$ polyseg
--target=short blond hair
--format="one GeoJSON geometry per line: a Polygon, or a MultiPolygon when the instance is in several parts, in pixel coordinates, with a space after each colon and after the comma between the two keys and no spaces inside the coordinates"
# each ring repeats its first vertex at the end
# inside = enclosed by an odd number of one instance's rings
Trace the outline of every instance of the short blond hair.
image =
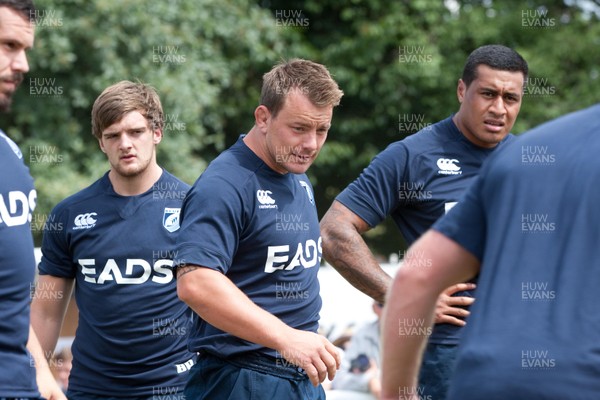
{"type": "Polygon", "coordinates": [[[326,67],[312,61],[300,59],[290,59],[292,60],[282,62],[276,65],[267,73],[263,75],[263,83],[261,93],[260,104],[268,108],[272,115],[276,116],[283,106],[287,95],[291,92],[296,91],[305,94],[314,105],[320,107],[339,105],[343,92],[330,74],[326,67]]]}

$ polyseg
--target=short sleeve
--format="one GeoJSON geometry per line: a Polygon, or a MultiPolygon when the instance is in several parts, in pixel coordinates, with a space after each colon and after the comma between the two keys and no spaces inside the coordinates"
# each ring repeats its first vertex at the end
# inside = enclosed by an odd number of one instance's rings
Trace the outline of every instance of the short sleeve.
{"type": "Polygon", "coordinates": [[[67,235],[67,213],[61,213],[55,208],[46,221],[60,221],[57,223],[46,223],[43,230],[42,253],[42,258],[39,267],[39,273],[42,275],[49,275],[64,278],[75,278],[77,269],[76,264],[74,264],[70,253],[67,235]]]}
{"type": "Polygon", "coordinates": [[[367,168],[365,168],[359,177],[337,196],[336,200],[341,203],[366,222],[369,226],[374,227],[382,221],[398,206],[399,196],[398,191],[399,185],[402,181],[407,158],[406,149],[402,143],[398,142],[392,144],[374,158],[367,168]]]}
{"type": "Polygon", "coordinates": [[[243,206],[242,195],[239,189],[223,179],[213,175],[209,177],[201,177],[194,185],[183,202],[180,219],[181,226],[177,241],[177,248],[174,266],[185,264],[193,264],[217,270],[223,273],[227,273],[238,247],[241,232],[243,224],[243,206]]]}
{"type": "Polygon", "coordinates": [[[482,261],[485,248],[486,234],[486,216],[481,194],[483,178],[480,174],[468,189],[462,199],[445,215],[436,222],[432,228],[454,241],[471,253],[479,260],[482,261]]]}

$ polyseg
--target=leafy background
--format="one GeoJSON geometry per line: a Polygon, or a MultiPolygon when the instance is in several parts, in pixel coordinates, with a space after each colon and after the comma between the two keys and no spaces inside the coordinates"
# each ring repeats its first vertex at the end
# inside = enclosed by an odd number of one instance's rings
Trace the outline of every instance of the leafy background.
{"type": "MultiPolygon", "coordinates": [[[[250,128],[258,100],[262,74],[279,60],[294,57],[308,58],[326,64],[346,94],[335,112],[330,136],[315,165],[309,170],[321,216],[328,208],[336,195],[367,166],[372,157],[391,143],[415,132],[399,123],[403,118],[420,118],[423,123],[434,123],[457,111],[456,84],[467,56],[476,46],[498,42],[514,48],[527,59],[530,70],[530,92],[526,94],[514,131],[517,135],[542,122],[598,102],[600,90],[600,4],[596,1],[564,1],[372,0],[178,0],[150,1],[128,0],[36,0],[38,23],[35,48],[30,53],[31,70],[14,100],[13,113],[0,115],[0,126],[21,146],[36,182],[39,200],[32,224],[37,245],[41,241],[41,229],[51,208],[65,197],[91,184],[109,167],[90,131],[90,111],[94,100],[105,87],[121,79],[139,80],[152,84],[160,93],[167,120],[165,139],[159,147],[159,163],[190,184],[201,174],[208,162],[250,128]],[[404,55],[421,55],[420,61],[409,63],[404,55]]],[[[385,257],[406,247],[399,233],[388,221],[365,235],[373,251],[385,257]]]]}

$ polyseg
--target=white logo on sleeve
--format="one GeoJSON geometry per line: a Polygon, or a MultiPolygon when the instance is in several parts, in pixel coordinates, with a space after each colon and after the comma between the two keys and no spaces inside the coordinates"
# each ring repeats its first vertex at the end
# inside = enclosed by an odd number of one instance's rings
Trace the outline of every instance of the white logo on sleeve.
{"type": "Polygon", "coordinates": [[[457,175],[462,174],[461,167],[455,164],[459,163],[459,160],[456,159],[440,158],[437,161],[437,166],[439,169],[438,174],[451,175],[457,175]]]}
{"type": "Polygon", "coordinates": [[[257,190],[256,195],[257,199],[260,204],[258,209],[270,209],[277,208],[279,207],[275,204],[275,200],[271,197],[272,193],[270,190],[257,190]]]}
{"type": "Polygon", "coordinates": [[[77,215],[74,220],[74,225],[73,230],[85,229],[89,229],[95,226],[97,219],[96,220],[97,213],[93,212],[87,213],[77,215]]]}

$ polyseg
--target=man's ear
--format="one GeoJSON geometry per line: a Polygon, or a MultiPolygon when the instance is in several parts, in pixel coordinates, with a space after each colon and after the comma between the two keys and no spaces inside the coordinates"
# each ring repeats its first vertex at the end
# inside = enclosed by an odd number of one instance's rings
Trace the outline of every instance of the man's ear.
{"type": "Polygon", "coordinates": [[[461,79],[459,79],[457,87],[457,96],[459,103],[462,103],[464,99],[465,94],[467,87],[467,86],[463,80],[461,79]]]}
{"type": "Polygon", "coordinates": [[[159,144],[161,141],[163,137],[163,133],[161,129],[155,129],[153,132],[153,141],[155,145],[159,144]]]}
{"type": "Polygon", "coordinates": [[[267,107],[263,105],[259,105],[255,110],[254,114],[255,118],[255,125],[262,131],[266,130],[267,126],[269,123],[271,117],[271,113],[267,107]]]}

